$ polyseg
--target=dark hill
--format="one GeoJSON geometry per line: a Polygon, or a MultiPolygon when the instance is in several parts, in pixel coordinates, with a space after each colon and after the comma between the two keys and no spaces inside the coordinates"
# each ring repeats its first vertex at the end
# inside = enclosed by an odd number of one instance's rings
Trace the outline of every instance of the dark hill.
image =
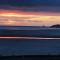
{"type": "Polygon", "coordinates": [[[60,25],[58,24],[50,26],[50,28],[60,28],[60,25]]]}

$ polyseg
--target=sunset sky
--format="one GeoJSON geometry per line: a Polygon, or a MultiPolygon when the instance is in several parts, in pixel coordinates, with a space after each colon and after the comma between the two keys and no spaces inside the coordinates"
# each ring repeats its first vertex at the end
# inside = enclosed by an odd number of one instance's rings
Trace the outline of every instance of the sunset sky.
{"type": "Polygon", "coordinates": [[[60,0],[52,0],[54,1],[50,0],[42,0],[44,1],[38,0],[28,0],[30,1],[26,0],[8,0],[10,1],[6,0],[7,1],[3,0],[4,1],[0,1],[0,25],[8,25],[12,26],[10,25],[15,26],[49,26],[55,24],[60,24],[60,2],[59,4],[60,0]]]}

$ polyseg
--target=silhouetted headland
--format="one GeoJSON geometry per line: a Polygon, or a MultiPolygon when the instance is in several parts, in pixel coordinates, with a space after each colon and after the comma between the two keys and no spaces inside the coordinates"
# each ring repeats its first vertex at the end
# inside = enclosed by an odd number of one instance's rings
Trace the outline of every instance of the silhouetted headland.
{"type": "Polygon", "coordinates": [[[50,26],[50,28],[60,28],[60,24],[58,24],[50,26]]]}

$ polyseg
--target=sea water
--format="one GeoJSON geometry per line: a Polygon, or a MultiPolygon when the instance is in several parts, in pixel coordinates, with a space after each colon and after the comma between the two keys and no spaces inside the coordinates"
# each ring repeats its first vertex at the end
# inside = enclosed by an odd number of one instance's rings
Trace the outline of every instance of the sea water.
{"type": "Polygon", "coordinates": [[[53,55],[51,54],[57,55],[55,54],[59,55],[60,53],[60,39],[33,39],[19,38],[0,38],[0,55],[8,56],[17,55],[53,55]]]}

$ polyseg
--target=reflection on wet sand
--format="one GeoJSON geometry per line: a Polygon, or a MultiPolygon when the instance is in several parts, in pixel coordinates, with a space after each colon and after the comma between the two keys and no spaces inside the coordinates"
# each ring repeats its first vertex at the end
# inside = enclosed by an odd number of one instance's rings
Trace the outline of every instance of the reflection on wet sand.
{"type": "Polygon", "coordinates": [[[0,38],[4,39],[3,38],[9,39],[7,38],[12,39],[40,39],[38,40],[42,39],[46,39],[44,40],[49,39],[60,39],[60,38],[48,38],[36,37],[0,37],[0,38]]]}

